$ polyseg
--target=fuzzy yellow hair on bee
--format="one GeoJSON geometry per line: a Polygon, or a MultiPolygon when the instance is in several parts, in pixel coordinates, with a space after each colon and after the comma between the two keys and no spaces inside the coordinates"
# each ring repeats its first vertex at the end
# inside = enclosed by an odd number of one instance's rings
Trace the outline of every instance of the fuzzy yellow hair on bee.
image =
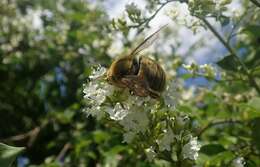
{"type": "Polygon", "coordinates": [[[106,78],[109,83],[118,87],[124,88],[128,88],[133,94],[138,96],[145,97],[149,96],[153,98],[158,98],[165,88],[166,82],[166,76],[165,72],[158,62],[146,56],[142,56],[138,57],[136,55],[149,46],[158,38],[159,32],[167,25],[165,25],[159,29],[149,36],[134,49],[132,51],[129,55],[119,58],[114,61],[109,68],[106,73],[106,78]]]}

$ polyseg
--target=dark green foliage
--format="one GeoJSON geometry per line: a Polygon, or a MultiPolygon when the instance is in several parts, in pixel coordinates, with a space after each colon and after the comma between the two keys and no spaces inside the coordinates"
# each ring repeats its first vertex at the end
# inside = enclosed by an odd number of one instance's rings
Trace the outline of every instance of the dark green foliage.
{"type": "MultiPolygon", "coordinates": [[[[112,62],[108,51],[113,41],[113,34],[116,30],[123,35],[122,43],[128,47],[140,39],[128,40],[131,28],[137,30],[137,35],[147,29],[159,10],[161,5],[165,5],[171,1],[147,0],[147,10],[149,14],[133,4],[129,5],[126,11],[129,20],[122,18],[110,20],[101,5],[94,5],[89,1],[74,0],[66,1],[40,0],[36,1],[30,0],[0,0],[0,156],[0,166],[6,167],[15,160],[16,156],[29,159],[29,166],[55,167],[60,165],[71,166],[171,166],[170,162],[158,159],[152,162],[148,161],[142,149],[138,148],[138,144],[128,145],[123,142],[122,129],[115,127],[107,120],[97,120],[84,114],[83,110],[86,106],[83,96],[83,84],[88,81],[92,66],[100,64],[106,67],[112,62]],[[11,147],[1,143],[5,143],[16,147],[11,147]],[[39,16],[38,20],[33,18],[39,16]],[[22,147],[26,147],[25,151],[22,147]]],[[[259,23],[248,18],[246,25],[238,24],[239,32],[244,38],[237,38],[233,48],[238,57],[230,53],[222,59],[216,63],[227,74],[218,80],[208,68],[208,75],[201,75],[198,66],[194,65],[193,73],[187,73],[178,77],[182,82],[190,78],[203,77],[208,78],[209,88],[197,88],[193,96],[184,99],[186,88],[180,89],[177,101],[179,102],[178,110],[187,113],[191,118],[191,123],[187,125],[198,138],[202,145],[199,157],[196,163],[200,166],[230,166],[235,158],[244,157],[247,166],[254,167],[260,166],[260,101],[259,94],[249,78],[254,78],[259,86],[260,70],[260,30],[259,23]],[[241,61],[248,69],[247,74],[242,69],[241,61]]],[[[191,1],[180,0],[181,3],[187,3],[192,15],[204,18],[212,17],[223,26],[231,24],[232,19],[224,15],[227,10],[225,5],[231,2],[228,0],[217,9],[215,1],[209,0],[202,2],[197,0],[191,1]]],[[[185,60],[183,57],[177,57],[171,53],[164,62],[169,62],[175,72],[185,60]],[[174,64],[177,58],[179,63],[174,64]]],[[[193,165],[186,159],[181,166],[189,166],[193,165]]],[[[174,33],[169,30],[166,35],[174,39],[174,33]]],[[[163,119],[164,113],[158,113],[158,119],[163,119]]],[[[249,14],[252,7],[246,3],[242,5],[249,6],[249,14]]],[[[255,18],[259,18],[256,11],[255,18]]],[[[164,53],[154,53],[160,55],[164,53]]],[[[173,157],[177,155],[168,155],[173,157]]]]}
{"type": "Polygon", "coordinates": [[[222,68],[226,70],[235,71],[236,71],[240,68],[239,67],[238,63],[236,63],[236,60],[233,55],[227,55],[229,56],[225,56],[225,57],[216,63],[222,68]]]}

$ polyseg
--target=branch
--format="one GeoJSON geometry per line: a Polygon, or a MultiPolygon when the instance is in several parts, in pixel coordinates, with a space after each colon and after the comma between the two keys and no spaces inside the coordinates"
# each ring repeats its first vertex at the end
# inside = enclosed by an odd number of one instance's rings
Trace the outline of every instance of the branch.
{"type": "Polygon", "coordinates": [[[13,136],[3,139],[1,140],[5,142],[15,141],[19,141],[24,140],[28,138],[27,146],[30,147],[31,147],[37,137],[39,133],[41,128],[39,127],[35,127],[35,128],[25,133],[21,134],[20,134],[13,136]]]}
{"type": "MultiPolygon", "coordinates": [[[[252,75],[249,70],[246,66],[243,61],[241,61],[239,57],[233,49],[229,44],[229,43],[224,40],[224,39],[214,28],[205,18],[198,16],[194,16],[196,17],[204,22],[206,25],[211,31],[220,41],[226,48],[235,59],[237,59],[238,62],[242,67],[243,72],[247,75],[248,79],[250,85],[254,87],[258,93],[259,95],[260,93],[260,88],[255,80],[255,79],[252,75]]],[[[156,10],[154,14],[137,25],[134,25],[128,27],[130,28],[136,28],[144,24],[147,25],[149,24],[151,20],[155,17],[164,6],[171,2],[175,1],[177,0],[168,0],[165,2],[160,4],[162,5],[156,10]]],[[[256,3],[256,5],[260,7],[260,4],[255,0],[251,0],[251,1],[256,3]]],[[[139,32],[140,33],[143,29],[139,32]]],[[[185,1],[186,0],[182,1],[185,2],[185,1]]]]}
{"type": "Polygon", "coordinates": [[[197,134],[198,138],[199,137],[207,130],[212,127],[223,124],[242,124],[242,121],[238,120],[234,120],[230,119],[231,120],[223,120],[212,122],[208,124],[204,127],[199,130],[197,134]]]}
{"type": "Polygon", "coordinates": [[[150,21],[154,18],[155,18],[155,17],[164,6],[171,2],[176,1],[174,0],[169,0],[163,3],[159,3],[161,4],[159,8],[153,13],[155,14],[153,14],[149,17],[143,20],[143,21],[136,25],[131,25],[127,27],[131,28],[136,28],[141,26],[144,25],[146,26],[149,25],[150,21]]]}
{"type": "Polygon", "coordinates": [[[5,142],[9,142],[20,141],[28,139],[27,146],[27,147],[31,147],[34,143],[40,132],[48,123],[47,121],[46,123],[42,124],[44,125],[38,126],[29,131],[28,132],[16,135],[3,139],[0,139],[5,142]]]}
{"type": "Polygon", "coordinates": [[[254,77],[253,77],[249,71],[249,70],[246,66],[243,61],[241,61],[239,57],[235,52],[233,49],[223,38],[214,28],[206,19],[198,16],[195,16],[198,18],[204,22],[204,23],[211,31],[219,40],[226,48],[230,53],[238,62],[241,66],[243,71],[247,76],[248,78],[249,84],[255,88],[258,93],[259,95],[260,93],[260,88],[257,84],[254,77]]]}
{"type": "Polygon", "coordinates": [[[250,0],[253,4],[260,8],[260,3],[256,0],[250,0]]]}
{"type": "Polygon", "coordinates": [[[62,160],[67,152],[72,146],[69,142],[67,142],[62,149],[58,155],[56,159],[58,161],[62,161],[62,160]]]}

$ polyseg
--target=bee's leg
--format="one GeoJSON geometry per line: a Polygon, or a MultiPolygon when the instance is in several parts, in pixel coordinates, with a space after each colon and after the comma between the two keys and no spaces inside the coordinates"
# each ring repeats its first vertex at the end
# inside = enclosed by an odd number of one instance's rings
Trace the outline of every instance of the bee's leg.
{"type": "Polygon", "coordinates": [[[149,95],[149,96],[153,98],[157,98],[160,97],[160,93],[149,88],[148,87],[149,95]]]}
{"type": "Polygon", "coordinates": [[[147,91],[148,85],[146,81],[145,83],[145,80],[139,76],[135,75],[129,75],[125,76],[125,77],[121,79],[121,82],[125,84],[135,95],[144,97],[149,95],[148,89],[147,91]]]}
{"type": "Polygon", "coordinates": [[[127,84],[127,87],[135,88],[136,87],[141,87],[139,86],[143,87],[142,85],[143,81],[142,80],[139,76],[135,75],[128,75],[124,76],[122,79],[121,77],[121,82],[125,84],[126,86],[127,84]]]}

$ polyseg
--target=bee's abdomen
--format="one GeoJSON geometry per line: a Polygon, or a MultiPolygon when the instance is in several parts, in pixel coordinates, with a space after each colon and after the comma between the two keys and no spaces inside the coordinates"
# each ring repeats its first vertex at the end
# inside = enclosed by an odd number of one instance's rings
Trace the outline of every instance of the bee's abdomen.
{"type": "Polygon", "coordinates": [[[146,80],[147,80],[149,87],[153,90],[161,92],[165,89],[166,79],[166,75],[164,71],[160,65],[158,63],[151,59],[147,57],[141,57],[140,60],[140,68],[138,76],[139,75],[143,75],[146,80]]]}

